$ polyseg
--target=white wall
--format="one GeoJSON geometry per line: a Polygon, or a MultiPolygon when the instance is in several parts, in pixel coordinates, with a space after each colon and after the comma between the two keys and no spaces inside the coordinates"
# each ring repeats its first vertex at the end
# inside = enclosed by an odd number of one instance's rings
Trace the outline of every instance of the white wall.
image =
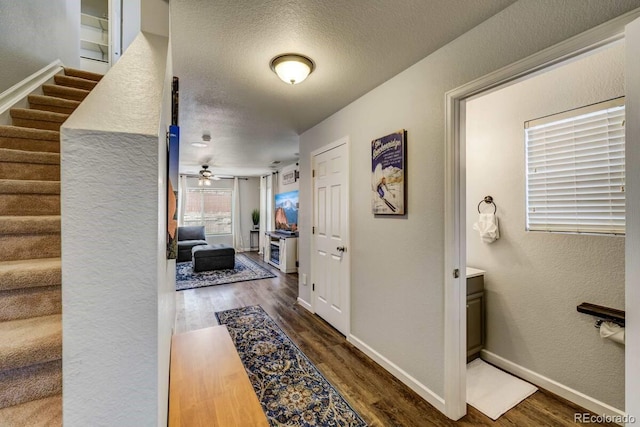
{"type": "MultiPolygon", "coordinates": [[[[351,234],[351,334],[406,374],[413,388],[426,395],[444,396],[444,323],[443,319],[444,249],[444,96],[446,92],[570,37],[638,6],[636,1],[601,2],[597,0],[535,1],[519,1],[380,86],[301,135],[300,140],[300,273],[309,274],[311,217],[311,197],[310,152],[347,135],[351,141],[350,188],[351,234]],[[408,130],[407,157],[408,214],[402,218],[374,217],[370,210],[370,141],[401,128],[408,130]]],[[[310,302],[309,286],[299,285],[299,297],[310,302]]]]}
{"type": "Polygon", "coordinates": [[[148,33],[169,37],[169,24],[170,20],[169,15],[169,0],[139,0],[141,9],[141,30],[148,33]]]}
{"type": "Polygon", "coordinates": [[[46,6],[41,0],[23,0],[19,1],[0,1],[0,55],[2,62],[0,69],[0,93],[47,65],[58,59],[62,61],[65,66],[78,67],[80,47],[79,39],[80,25],[80,0],[51,0],[46,2],[46,6]]]}
{"type": "Polygon", "coordinates": [[[62,129],[62,184],[63,400],[63,420],[65,426],[105,426],[122,425],[155,426],[166,425],[166,418],[160,419],[166,412],[168,373],[168,342],[175,317],[170,275],[175,275],[174,263],[166,261],[166,145],[164,131],[159,129],[164,116],[162,106],[165,93],[168,38],[141,33],[126,53],[65,123],[62,129]]]}
{"type": "MultiPolygon", "coordinates": [[[[576,312],[576,306],[583,301],[624,310],[625,237],[525,232],[525,165],[524,122],[624,95],[624,43],[619,43],[612,47],[467,103],[467,265],[487,271],[485,278],[487,350],[501,357],[619,409],[624,409],[624,346],[600,339],[593,317],[576,312]],[[492,195],[498,208],[501,238],[492,244],[483,244],[472,227],[478,218],[476,207],[485,195],[492,195]]],[[[483,204],[482,211],[493,209],[483,204]]]]}
{"type": "Polygon", "coordinates": [[[284,184],[283,179],[284,175],[292,171],[299,171],[298,163],[294,163],[283,167],[279,170],[278,177],[278,193],[283,193],[292,191],[299,190],[299,180],[289,184],[284,184]]]}

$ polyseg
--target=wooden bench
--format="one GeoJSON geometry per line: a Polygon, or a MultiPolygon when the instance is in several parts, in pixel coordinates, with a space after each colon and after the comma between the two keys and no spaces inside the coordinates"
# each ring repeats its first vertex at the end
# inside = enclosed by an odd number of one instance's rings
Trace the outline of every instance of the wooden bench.
{"type": "Polygon", "coordinates": [[[174,335],[172,339],[171,352],[169,403],[169,427],[220,426],[269,426],[268,422],[229,334],[225,326],[216,326],[174,335]]]}

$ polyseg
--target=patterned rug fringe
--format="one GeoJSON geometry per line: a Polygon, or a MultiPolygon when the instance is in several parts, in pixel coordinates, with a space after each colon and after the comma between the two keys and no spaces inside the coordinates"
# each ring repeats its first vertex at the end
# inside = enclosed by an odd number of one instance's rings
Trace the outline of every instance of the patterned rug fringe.
{"type": "Polygon", "coordinates": [[[366,427],[367,425],[359,415],[324,377],[304,354],[277,325],[260,306],[249,306],[215,313],[220,324],[225,324],[229,332],[269,421],[272,426],[298,426],[302,427],[325,426],[366,427]]]}

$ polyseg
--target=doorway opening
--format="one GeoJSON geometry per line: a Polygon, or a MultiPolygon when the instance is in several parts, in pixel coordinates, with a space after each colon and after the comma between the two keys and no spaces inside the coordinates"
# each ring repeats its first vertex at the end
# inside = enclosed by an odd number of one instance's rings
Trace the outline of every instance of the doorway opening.
{"type": "Polygon", "coordinates": [[[625,237],[607,229],[617,221],[612,216],[624,218],[624,95],[624,41],[619,41],[497,90],[468,99],[465,106],[466,190],[467,326],[467,358],[477,359],[468,364],[467,401],[479,410],[506,411],[534,392],[535,388],[512,378],[514,386],[509,393],[499,393],[494,382],[505,378],[501,372],[484,365],[490,364],[571,400],[571,388],[592,397],[591,411],[598,401],[614,408],[624,408],[624,345],[603,342],[591,316],[576,313],[576,305],[585,302],[625,310],[625,237]],[[607,360],[607,370],[601,370],[602,360],[607,360]],[[610,106],[614,97],[621,107],[610,106]]]}
{"type": "MultiPolygon", "coordinates": [[[[638,12],[632,12],[543,51],[446,94],[446,169],[445,208],[445,268],[453,274],[446,275],[445,292],[445,412],[451,419],[459,419],[466,414],[466,365],[467,361],[466,294],[467,239],[467,212],[475,211],[478,200],[467,201],[466,174],[469,160],[466,149],[467,130],[464,125],[467,117],[467,103],[505,87],[582,57],[589,52],[596,52],[624,39],[624,27],[639,16],[638,12]]],[[[595,412],[616,415],[624,414],[609,404],[593,405],[598,401],[588,398],[576,403],[595,412]]],[[[574,312],[579,301],[566,309],[574,312]]],[[[501,199],[495,199],[499,210],[501,199]]],[[[479,199],[490,194],[482,194],[479,199]]]]}

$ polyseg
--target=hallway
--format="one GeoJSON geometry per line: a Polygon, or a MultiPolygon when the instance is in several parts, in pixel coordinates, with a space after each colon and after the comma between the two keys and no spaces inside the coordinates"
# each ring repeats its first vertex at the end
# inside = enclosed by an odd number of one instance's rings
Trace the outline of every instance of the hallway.
{"type": "Polygon", "coordinates": [[[452,422],[344,339],[342,335],[318,317],[296,304],[298,278],[297,274],[284,274],[262,262],[256,252],[244,253],[276,274],[275,278],[243,282],[181,291],[176,293],[176,333],[217,325],[214,312],[250,305],[261,305],[327,378],[371,426],[386,427],[396,426],[409,427],[442,426],[514,426],[565,426],[574,425],[574,414],[585,411],[547,392],[539,391],[494,422],[470,406],[467,415],[458,422],[452,422]]]}

